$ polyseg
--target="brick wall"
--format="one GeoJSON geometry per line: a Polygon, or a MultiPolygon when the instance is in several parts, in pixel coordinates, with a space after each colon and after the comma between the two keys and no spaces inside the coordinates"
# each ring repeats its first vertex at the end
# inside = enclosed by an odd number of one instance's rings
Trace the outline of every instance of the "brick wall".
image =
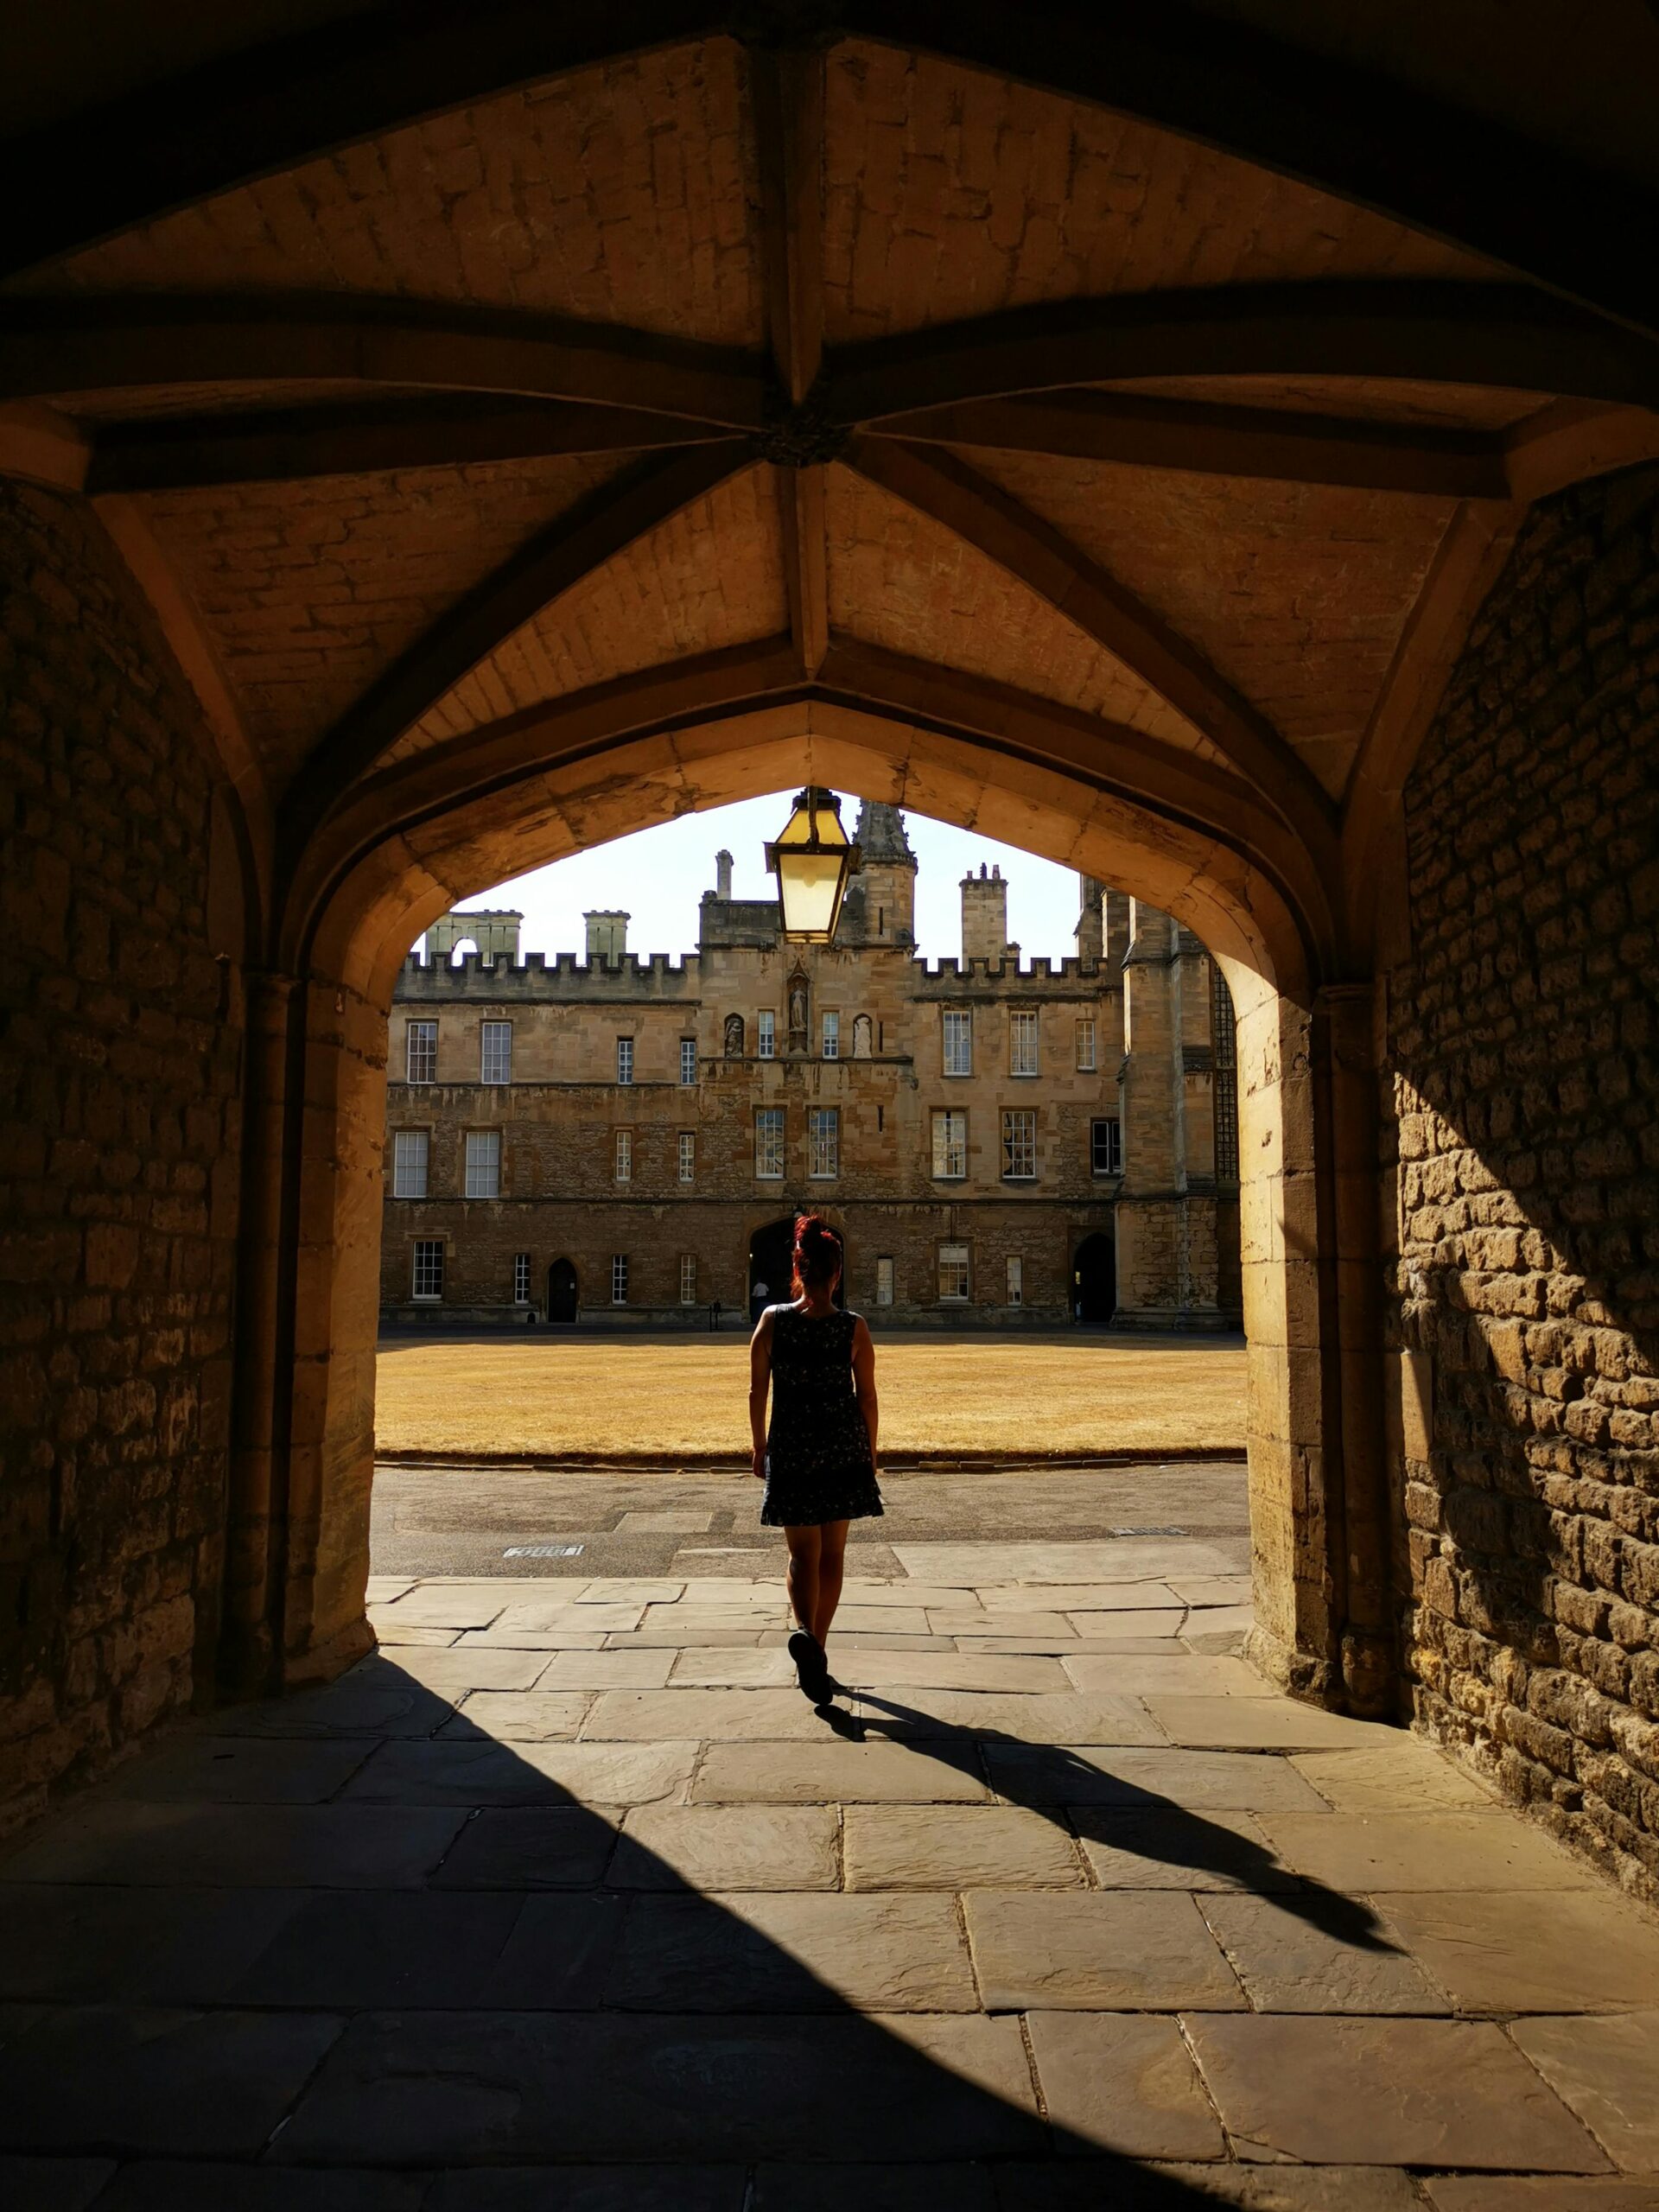
{"type": "Polygon", "coordinates": [[[1659,1897],[1659,1153],[1654,981],[1659,941],[1659,469],[1584,486],[1535,511],[1475,627],[1406,792],[1413,963],[1389,977],[1390,1035],[1397,1112],[1400,1252],[1395,1319],[1408,1387],[1402,1442],[1409,1599],[1406,1635],[1418,1719],[1636,1888],[1659,1897]]]}
{"type": "Polygon", "coordinates": [[[4,699],[0,897],[5,953],[0,971],[0,1824],[28,1814],[60,1776],[89,1772],[124,1742],[190,1700],[197,1675],[211,1676],[223,1521],[239,1047],[232,981],[206,941],[211,774],[195,739],[194,706],[92,516],[43,493],[0,486],[0,698],[4,699]]]}

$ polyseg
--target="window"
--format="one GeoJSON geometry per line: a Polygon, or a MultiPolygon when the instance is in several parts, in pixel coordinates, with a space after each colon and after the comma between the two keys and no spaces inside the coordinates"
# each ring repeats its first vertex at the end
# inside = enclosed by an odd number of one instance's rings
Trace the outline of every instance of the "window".
{"type": "Polygon", "coordinates": [[[775,1013],[771,1010],[762,1010],[758,1014],[757,1046],[757,1057],[763,1059],[772,1059],[775,1056],[775,1013]]]}
{"type": "Polygon", "coordinates": [[[628,1298],[628,1259],[626,1255],[613,1255],[611,1265],[611,1302],[614,1305],[626,1305],[628,1298]]]}
{"type": "Polygon", "coordinates": [[[1122,1173],[1122,1160],[1120,1121],[1116,1118],[1103,1118],[1091,1121],[1091,1170],[1096,1175],[1116,1175],[1122,1173]]]}
{"type": "Polygon", "coordinates": [[[892,1256],[879,1256],[876,1264],[876,1305],[889,1306],[893,1305],[894,1294],[894,1264],[892,1256]]]}
{"type": "Polygon", "coordinates": [[[809,1149],[809,1177],[819,1179],[835,1178],[838,1173],[839,1109],[833,1108],[816,1108],[809,1110],[808,1120],[809,1149]]]}
{"type": "Polygon", "coordinates": [[[678,1181],[683,1185],[692,1184],[695,1179],[696,1137],[694,1132],[683,1131],[678,1134],[677,1147],[678,1169],[678,1181]]]}
{"type": "Polygon", "coordinates": [[[680,1284],[679,1294],[681,1305],[695,1305],[697,1298],[697,1261],[695,1254],[683,1254],[680,1258],[680,1284]]]}
{"type": "Polygon", "coordinates": [[[1078,1019],[1076,1026],[1077,1043],[1076,1065],[1079,1071],[1094,1071],[1096,1067],[1096,1025],[1092,1016],[1078,1019]]]}
{"type": "Polygon", "coordinates": [[[836,1060],[839,1055],[839,1013],[826,1010],[822,1015],[822,1056],[826,1060],[836,1060]]]}
{"type": "Polygon", "coordinates": [[[505,1021],[486,1020],[480,1024],[480,1082],[486,1084],[505,1084],[511,1082],[512,1024],[505,1021]]]}
{"type": "Polygon", "coordinates": [[[960,1109],[937,1109],[932,1116],[932,1173],[935,1179],[955,1179],[965,1177],[967,1150],[966,1111],[960,1109]]]}
{"type": "Polygon", "coordinates": [[[1007,1109],[1002,1114],[1002,1174],[1005,1179],[1033,1179],[1036,1174],[1036,1116],[1033,1109],[1007,1109]]]}
{"type": "Polygon", "coordinates": [[[415,1241],[413,1249],[412,1296],[416,1300],[437,1300],[442,1299],[444,1246],[441,1239],[415,1241]]]}
{"type": "Polygon", "coordinates": [[[680,1039],[680,1082],[683,1086],[695,1085],[697,1079],[697,1065],[696,1040],[693,1036],[680,1039]]]}
{"type": "Polygon", "coordinates": [[[963,1244],[941,1244],[938,1249],[938,1295],[941,1301],[965,1301],[969,1294],[969,1248],[963,1244]]]}
{"type": "Polygon", "coordinates": [[[785,1171],[785,1109],[779,1108],[758,1109],[755,1116],[755,1175],[760,1179],[781,1179],[785,1171]]]}
{"type": "Polygon", "coordinates": [[[526,1306],[530,1303],[531,1286],[531,1256],[527,1252],[514,1255],[513,1268],[513,1300],[516,1305],[526,1306]]]}
{"type": "Polygon", "coordinates": [[[1015,1076],[1035,1076],[1039,1072],[1038,1052],[1038,1015],[1035,1010],[1014,1009],[1010,1015],[1010,1073],[1015,1076]]]}
{"type": "Polygon", "coordinates": [[[632,1129],[617,1129],[614,1134],[614,1179],[619,1182],[627,1182],[632,1179],[632,1129]]]}
{"type": "Polygon", "coordinates": [[[1214,1062],[1214,1116],[1215,1173],[1219,1181],[1236,1183],[1239,1174],[1236,1021],[1231,999],[1221,970],[1211,962],[1211,1025],[1214,1062]]]}
{"type": "Polygon", "coordinates": [[[1006,1303],[1010,1306],[1020,1306],[1023,1302],[1023,1260],[1018,1255],[1009,1255],[1006,1262],[1006,1303]]]}
{"type": "Polygon", "coordinates": [[[404,1198],[424,1198],[428,1194],[429,1132],[423,1130],[400,1130],[395,1133],[394,1142],[392,1196],[404,1198]]]}
{"type": "Polygon", "coordinates": [[[972,1071],[972,1012],[946,1009],[943,1017],[944,1073],[947,1076],[969,1076],[972,1071]]]}
{"type": "Polygon", "coordinates": [[[465,1195],[468,1199],[499,1198],[502,1135],[499,1130],[474,1130],[467,1133],[465,1141],[465,1195]]]}
{"type": "Polygon", "coordinates": [[[411,1084],[429,1084],[435,1082],[435,1065],[437,1024],[435,1020],[412,1020],[408,1022],[406,1034],[406,1079],[411,1084]]]}
{"type": "Polygon", "coordinates": [[[616,1045],[617,1072],[616,1079],[619,1084],[632,1084],[633,1078],[634,1039],[630,1036],[617,1037],[616,1045]]]}

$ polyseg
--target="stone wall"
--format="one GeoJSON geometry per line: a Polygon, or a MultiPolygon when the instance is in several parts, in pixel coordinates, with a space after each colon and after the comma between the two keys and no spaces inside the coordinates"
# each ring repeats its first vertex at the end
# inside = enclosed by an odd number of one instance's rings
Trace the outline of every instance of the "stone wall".
{"type": "Polygon", "coordinates": [[[28,1815],[60,1777],[84,1775],[211,1680],[219,1588],[229,1397],[239,1051],[235,976],[210,952],[207,923],[213,773],[197,740],[195,706],[92,514],[42,492],[0,488],[0,698],[4,701],[0,999],[0,1824],[28,1815]]]}
{"type": "Polygon", "coordinates": [[[1535,511],[1472,632],[1406,792],[1413,962],[1388,979],[1398,1145],[1397,1345],[1402,1357],[1406,1636],[1418,1720],[1637,1890],[1659,1897],[1659,1076],[1654,992],[1659,924],[1659,471],[1650,468],[1580,487],[1535,511]]]}

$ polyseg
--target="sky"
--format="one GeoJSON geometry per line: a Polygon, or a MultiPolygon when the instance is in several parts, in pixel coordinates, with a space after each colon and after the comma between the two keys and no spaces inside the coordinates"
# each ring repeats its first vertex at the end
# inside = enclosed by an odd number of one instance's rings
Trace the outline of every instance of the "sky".
{"type": "MultiPolygon", "coordinates": [[[[631,913],[627,941],[632,952],[680,954],[696,949],[700,897],[715,884],[715,855],[723,847],[734,855],[734,894],[740,898],[775,898],[776,880],[766,872],[762,846],[784,826],[792,794],[787,791],[692,815],[600,846],[495,887],[463,902],[459,911],[487,907],[518,908],[524,914],[521,948],[527,952],[582,951],[585,942],[583,912],[589,908],[623,908],[631,913]]],[[[1008,883],[1008,932],[1026,959],[1071,957],[1079,904],[1077,874],[993,840],[907,811],[906,829],[918,862],[916,934],[919,950],[931,959],[960,957],[960,879],[983,863],[999,863],[1008,883]]],[[[842,818],[850,832],[857,818],[858,799],[842,795],[842,818]]]]}

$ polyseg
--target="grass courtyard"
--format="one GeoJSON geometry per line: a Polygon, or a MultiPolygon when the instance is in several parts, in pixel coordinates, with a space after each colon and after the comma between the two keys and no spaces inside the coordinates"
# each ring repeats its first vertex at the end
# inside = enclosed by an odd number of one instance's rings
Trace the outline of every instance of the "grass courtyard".
{"type": "MultiPolygon", "coordinates": [[[[378,1363],[377,1441],[382,1452],[683,1457],[747,1456],[747,1344],[735,1337],[653,1340],[524,1332],[486,1341],[423,1341],[383,1344],[378,1363]]],[[[909,1453],[1002,1453],[1027,1457],[1184,1449],[1243,1450],[1246,1353],[1237,1342],[1070,1336],[1046,1338],[905,1337],[877,1339],[883,1450],[909,1453]]]]}

